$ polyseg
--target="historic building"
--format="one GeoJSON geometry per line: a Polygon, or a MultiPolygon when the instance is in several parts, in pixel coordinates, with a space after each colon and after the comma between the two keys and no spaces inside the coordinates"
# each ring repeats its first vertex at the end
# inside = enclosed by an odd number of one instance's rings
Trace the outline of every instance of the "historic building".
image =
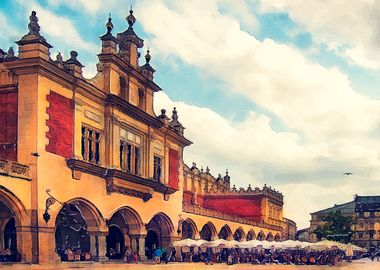
{"type": "Polygon", "coordinates": [[[183,149],[193,143],[184,136],[184,129],[174,108],[169,119],[164,108],[157,117],[153,110],[154,94],[162,89],[153,81],[155,70],[150,63],[151,57],[148,49],[145,55],[144,64],[140,64],[140,52],[143,47],[143,41],[132,29],[136,20],[132,10],[127,18],[128,28],[114,36],[111,17],[107,22],[105,34],[100,37],[101,43],[96,77],[86,80],[82,75],[82,65],[76,52],[72,51],[66,60],[59,52],[54,60],[50,56],[52,47],[41,34],[36,11],[31,13],[29,26],[29,32],[18,41],[18,54],[11,48],[6,52],[0,49],[0,252],[6,250],[12,252],[12,260],[36,263],[49,263],[61,260],[91,260],[102,261],[120,258],[127,247],[144,259],[150,258],[154,247],[168,247],[171,242],[183,238],[205,239],[209,240],[218,238],[242,240],[253,239],[281,240],[292,236],[295,229],[295,223],[283,217],[283,194],[269,187],[240,189],[231,186],[228,174],[216,178],[210,174],[209,169],[199,170],[194,163],[191,168],[183,163],[183,149]]]}
{"type": "Polygon", "coordinates": [[[350,240],[356,245],[367,248],[380,246],[380,196],[358,196],[356,195],[354,200],[340,205],[334,205],[333,207],[311,213],[311,217],[309,233],[309,240],[313,242],[317,241],[316,235],[313,232],[317,227],[323,224],[323,217],[332,212],[338,212],[344,216],[350,216],[354,221],[352,225],[353,234],[350,240]]]}

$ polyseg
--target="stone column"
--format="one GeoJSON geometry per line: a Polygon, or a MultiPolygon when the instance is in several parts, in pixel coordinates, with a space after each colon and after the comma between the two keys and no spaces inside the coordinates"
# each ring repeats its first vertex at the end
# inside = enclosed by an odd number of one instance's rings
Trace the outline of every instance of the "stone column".
{"type": "Polygon", "coordinates": [[[60,258],[56,252],[55,231],[55,227],[38,227],[38,235],[39,255],[38,253],[39,259],[39,263],[43,264],[50,263],[48,264],[56,263],[60,261],[60,258]]]}
{"type": "Polygon", "coordinates": [[[90,248],[91,258],[93,259],[98,257],[97,248],[97,237],[96,233],[92,232],[89,232],[90,240],[90,248]]]}
{"type": "Polygon", "coordinates": [[[97,234],[96,241],[97,239],[96,252],[97,256],[95,257],[95,261],[101,262],[105,262],[109,260],[108,259],[106,256],[106,237],[107,233],[105,232],[100,232],[97,234]]]}
{"type": "Polygon", "coordinates": [[[138,237],[139,249],[138,251],[140,259],[143,261],[147,260],[147,257],[145,255],[145,239],[146,235],[141,235],[138,237]]]}

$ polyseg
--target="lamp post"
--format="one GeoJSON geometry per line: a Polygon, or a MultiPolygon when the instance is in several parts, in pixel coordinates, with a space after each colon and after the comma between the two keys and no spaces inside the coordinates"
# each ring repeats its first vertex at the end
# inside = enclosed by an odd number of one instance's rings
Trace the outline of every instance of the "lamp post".
{"type": "Polygon", "coordinates": [[[57,202],[62,205],[63,205],[63,203],[59,201],[54,197],[50,194],[50,189],[47,189],[46,192],[48,196],[48,198],[46,200],[45,205],[46,205],[44,214],[43,215],[43,219],[47,224],[51,217],[48,211],[49,211],[50,207],[51,206],[56,202],[57,202]]]}

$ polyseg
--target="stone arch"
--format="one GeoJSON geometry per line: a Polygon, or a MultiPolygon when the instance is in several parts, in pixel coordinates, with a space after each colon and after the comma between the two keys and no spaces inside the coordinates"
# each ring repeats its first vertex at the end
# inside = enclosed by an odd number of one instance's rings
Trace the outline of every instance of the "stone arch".
{"type": "Polygon", "coordinates": [[[12,192],[6,188],[0,185],[0,250],[8,249],[12,252],[9,260],[14,262],[22,260],[26,262],[30,262],[32,254],[30,248],[25,250],[25,245],[23,245],[23,236],[28,233],[19,231],[17,228],[28,224],[25,224],[27,220],[27,213],[23,204],[19,198],[12,192]]]}
{"type": "Polygon", "coordinates": [[[262,241],[266,239],[266,237],[263,231],[261,230],[258,234],[256,239],[262,241]]]}
{"type": "Polygon", "coordinates": [[[204,240],[210,241],[215,239],[216,238],[217,232],[214,224],[210,222],[207,222],[202,228],[200,232],[200,238],[204,240]]]}
{"type": "Polygon", "coordinates": [[[247,233],[247,241],[254,240],[256,237],[255,231],[252,229],[247,233]]]}
{"type": "Polygon", "coordinates": [[[266,237],[266,240],[269,241],[273,241],[274,238],[272,232],[269,232],[266,237]]]}
{"type": "Polygon", "coordinates": [[[233,236],[234,240],[238,241],[242,241],[246,240],[246,238],[244,230],[240,227],[236,229],[234,234],[233,236]]]}
{"type": "Polygon", "coordinates": [[[187,219],[182,221],[181,229],[182,233],[182,239],[191,238],[191,239],[195,239],[195,237],[198,233],[198,231],[197,227],[195,223],[192,219],[188,218],[187,219]]]}
{"type": "Polygon", "coordinates": [[[165,213],[160,212],[155,214],[146,226],[147,230],[147,235],[145,241],[145,246],[146,254],[145,254],[148,258],[152,258],[154,250],[158,247],[162,247],[168,250],[174,233],[174,226],[171,220],[165,213]]]}
{"type": "Polygon", "coordinates": [[[139,251],[138,243],[138,239],[141,234],[145,234],[146,231],[141,218],[137,212],[132,208],[128,206],[124,206],[119,208],[113,212],[110,218],[107,222],[108,228],[108,234],[106,238],[107,251],[106,256],[110,259],[122,259],[125,253],[126,249],[128,249],[133,252],[139,251]]]}
{"type": "Polygon", "coordinates": [[[231,240],[232,236],[232,232],[230,227],[227,224],[225,225],[221,228],[219,233],[218,236],[219,239],[230,240],[231,240]]]}
{"type": "Polygon", "coordinates": [[[25,207],[21,201],[15,194],[8,189],[3,186],[0,185],[0,204],[2,204],[9,210],[9,214],[13,215],[15,219],[16,225],[17,226],[21,226],[23,222],[26,218],[27,213],[25,207]]]}
{"type": "Polygon", "coordinates": [[[281,237],[279,233],[277,233],[274,238],[274,241],[279,242],[281,239],[281,237]]]}
{"type": "Polygon", "coordinates": [[[101,243],[97,244],[95,243],[101,241],[98,237],[105,232],[107,228],[101,213],[95,205],[83,198],[74,198],[63,204],[55,219],[55,235],[56,251],[62,261],[71,260],[67,253],[80,251],[82,255],[89,254],[91,258],[100,257],[104,256],[103,247],[101,243]]]}

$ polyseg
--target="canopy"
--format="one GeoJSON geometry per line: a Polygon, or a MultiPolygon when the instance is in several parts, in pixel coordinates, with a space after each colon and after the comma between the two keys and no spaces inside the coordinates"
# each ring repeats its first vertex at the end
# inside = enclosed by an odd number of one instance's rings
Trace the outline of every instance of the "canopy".
{"type": "Polygon", "coordinates": [[[208,241],[202,240],[195,240],[188,238],[189,239],[178,240],[180,241],[175,241],[171,244],[175,247],[198,247],[205,243],[208,243],[208,241]]]}

